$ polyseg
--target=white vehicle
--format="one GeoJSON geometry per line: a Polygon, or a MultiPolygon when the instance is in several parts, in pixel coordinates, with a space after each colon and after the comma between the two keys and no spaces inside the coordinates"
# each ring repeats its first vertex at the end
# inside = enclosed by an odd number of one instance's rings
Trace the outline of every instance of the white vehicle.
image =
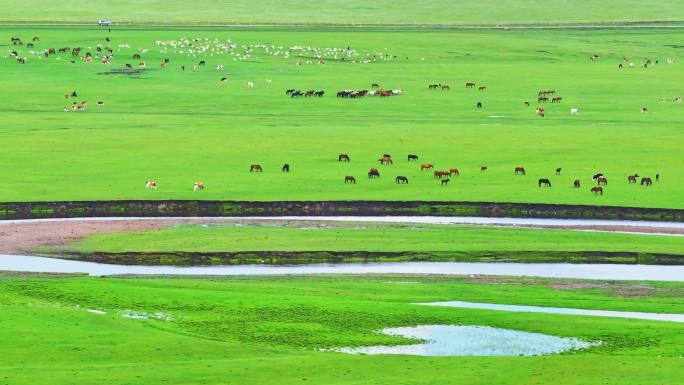
{"type": "Polygon", "coordinates": [[[105,20],[99,20],[98,23],[99,26],[110,26],[112,24],[111,21],[105,20]]]}

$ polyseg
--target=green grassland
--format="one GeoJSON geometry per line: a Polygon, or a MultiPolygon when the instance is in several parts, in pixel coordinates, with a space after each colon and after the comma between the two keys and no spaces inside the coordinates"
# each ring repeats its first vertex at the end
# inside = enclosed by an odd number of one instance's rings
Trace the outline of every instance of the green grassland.
{"type": "Polygon", "coordinates": [[[41,37],[34,48],[2,46],[3,56],[15,49],[29,61],[22,65],[10,56],[0,58],[1,92],[0,162],[3,166],[0,194],[1,201],[148,199],[327,200],[335,199],[503,201],[684,208],[683,138],[684,107],[672,100],[682,93],[681,30],[499,31],[280,29],[116,28],[110,33],[98,27],[11,27],[0,28],[0,42],[9,44],[10,36],[41,37]],[[71,55],[59,54],[41,59],[43,49],[80,46],[94,53],[96,44],[115,49],[112,64],[69,62],[71,55]],[[387,98],[340,99],[333,96],[340,89],[366,89],[374,82],[387,89],[404,89],[404,94],[387,98]],[[434,163],[439,170],[458,166],[462,175],[443,188],[428,172],[419,172],[419,163],[434,163]],[[207,38],[208,51],[188,54],[188,47],[174,49],[154,44],[183,38],[207,38]],[[546,118],[534,115],[535,100],[539,89],[556,89],[564,102],[546,105],[546,118]],[[63,112],[64,94],[73,90],[90,103],[87,111],[63,112]],[[590,177],[597,171],[605,172],[610,182],[604,196],[591,196],[590,177]],[[627,184],[626,175],[636,172],[643,176],[661,175],[661,180],[649,189],[627,184]],[[291,99],[283,94],[289,88],[326,90],[324,98],[291,99]],[[324,48],[349,48],[359,55],[337,60],[324,48]],[[318,48],[326,64],[316,64],[314,50],[295,50],[285,59],[284,52],[295,46],[318,48]],[[138,64],[131,56],[138,51],[148,68],[124,71],[124,63],[138,64]],[[237,44],[232,53],[215,51],[214,39],[237,44]],[[385,152],[395,156],[394,166],[378,166],[377,158],[385,152]],[[381,179],[370,181],[364,176],[370,167],[380,167],[381,179]],[[538,177],[549,177],[555,186],[547,190],[536,187],[538,177]],[[428,91],[428,83],[449,83],[451,91],[428,91]],[[463,88],[469,80],[488,87],[486,92],[463,88]],[[146,179],[156,179],[160,187],[154,192],[143,188],[146,179]],[[338,153],[348,153],[353,160],[348,165],[336,162],[338,153]],[[247,172],[253,162],[265,166],[262,175],[247,172]],[[395,185],[394,176],[408,175],[410,185],[395,185]],[[205,182],[206,191],[192,193],[192,182],[205,182]],[[636,68],[616,69],[626,55],[636,68]],[[525,166],[528,175],[514,177],[514,166],[525,166]],[[345,175],[356,175],[357,185],[343,185],[345,175]],[[409,152],[422,157],[418,164],[406,162],[409,152]],[[639,66],[648,58],[661,63],[645,69],[639,66]],[[195,71],[191,66],[203,58],[209,64],[195,71]],[[293,166],[290,175],[279,172],[282,163],[293,166]],[[244,46],[261,44],[272,48],[252,47],[246,59],[244,46]],[[585,183],[581,189],[570,188],[577,177],[585,183]],[[159,69],[163,57],[171,59],[166,69],[159,69]],[[570,116],[570,107],[579,107],[581,114],[570,116]],[[554,176],[555,167],[563,167],[562,176],[554,176]],[[641,106],[648,106],[649,114],[639,114],[641,106]],[[490,171],[480,174],[479,166],[487,165],[490,171]],[[601,55],[599,61],[588,60],[591,54],[601,55]],[[216,72],[216,64],[224,64],[224,72],[216,72]],[[485,104],[480,111],[474,107],[478,100],[485,104]],[[227,84],[218,80],[228,75],[227,84]],[[244,86],[253,80],[255,88],[244,86]]]}
{"type": "Polygon", "coordinates": [[[163,252],[183,251],[196,252],[262,251],[327,251],[446,252],[545,251],[611,251],[684,254],[684,238],[680,237],[586,232],[549,229],[520,229],[474,226],[440,225],[397,225],[370,223],[356,224],[314,223],[247,223],[241,222],[200,225],[182,225],[168,229],[152,231],[96,234],[74,243],[68,248],[80,252],[163,252]]]}
{"type": "Polygon", "coordinates": [[[407,0],[396,1],[382,0],[369,1],[355,0],[342,1],[326,0],[310,2],[300,0],[275,2],[266,0],[246,1],[242,0],[234,1],[199,0],[190,4],[177,0],[136,1],[132,0],[109,1],[105,0],[67,0],[59,3],[42,0],[38,0],[28,3],[15,0],[5,0],[1,20],[5,22],[64,23],[94,23],[101,18],[123,23],[196,24],[270,23],[275,24],[419,24],[450,25],[543,23],[547,24],[566,23],[588,23],[666,21],[684,21],[684,6],[676,1],[653,0],[646,3],[634,0],[604,0],[594,1],[584,0],[539,2],[530,0],[501,1],[427,0],[418,2],[407,0]]]}
{"type": "Polygon", "coordinates": [[[484,281],[465,277],[343,276],[206,279],[152,279],[24,276],[6,275],[0,278],[0,346],[4,354],[0,367],[2,384],[90,384],[103,381],[119,384],[243,384],[247,383],[312,384],[597,384],[679,384],[684,374],[682,363],[684,340],[681,324],[611,318],[521,313],[416,306],[413,302],[452,300],[670,313],[684,313],[682,284],[576,283],[527,279],[496,279],[484,281]],[[482,325],[603,341],[601,346],[576,353],[534,357],[461,357],[355,356],[317,350],[321,348],[378,344],[405,344],[413,341],[373,333],[380,328],[424,324],[482,325]],[[123,318],[122,312],[162,315],[148,320],[123,318]],[[103,310],[106,314],[93,314],[86,309],[103,310]],[[408,280],[416,284],[392,284],[408,280]]]}

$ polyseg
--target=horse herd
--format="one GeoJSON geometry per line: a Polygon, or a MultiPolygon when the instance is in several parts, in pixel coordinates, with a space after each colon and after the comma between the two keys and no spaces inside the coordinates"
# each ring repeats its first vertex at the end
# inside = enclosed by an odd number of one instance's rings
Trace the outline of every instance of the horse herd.
{"type": "MultiPolygon", "coordinates": [[[[435,170],[434,164],[430,163],[422,163],[419,168],[420,172],[433,171],[433,177],[439,181],[441,186],[448,186],[452,177],[458,177],[461,173],[457,167],[452,167],[447,170],[435,170]]],[[[589,191],[596,195],[603,195],[604,187],[608,185],[608,180],[603,173],[597,173],[592,176],[592,181],[596,183],[589,191]]],[[[636,184],[639,177],[641,185],[647,187],[653,185],[653,179],[650,177],[641,177],[637,174],[632,174],[627,177],[628,184],[636,184]]],[[[377,161],[382,165],[394,165],[394,160],[390,154],[383,154],[377,161]]],[[[375,179],[380,178],[380,170],[375,167],[371,167],[367,173],[368,179],[375,179]]],[[[552,183],[549,178],[538,178],[538,187],[552,188],[552,183]]],[[[261,173],[265,170],[259,163],[250,164],[249,173],[261,173]]],[[[409,184],[409,178],[404,175],[397,175],[394,180],[396,184],[409,184]]],[[[514,176],[522,176],[526,175],[526,169],[520,165],[514,168],[514,176]]],[[[355,176],[347,174],[344,178],[344,184],[356,184],[357,180],[355,176]]],[[[338,155],[337,162],[351,162],[351,157],[347,154],[343,153],[338,155]]],[[[194,182],[193,187],[193,191],[202,191],[206,188],[204,182],[194,182]]],[[[156,180],[147,180],[145,184],[145,189],[157,189],[157,184],[156,180]]],[[[407,154],[407,162],[418,162],[419,158],[417,154],[407,154]]],[[[290,173],[290,163],[285,163],[281,168],[282,173],[290,173]]],[[[581,187],[581,180],[576,178],[573,182],[573,188],[577,189],[581,187]]],[[[490,169],[484,165],[480,167],[480,173],[485,173],[490,169]]],[[[563,172],[561,167],[555,169],[555,173],[558,177],[563,172]]],[[[659,181],[661,175],[655,174],[655,182],[659,181]]]]}

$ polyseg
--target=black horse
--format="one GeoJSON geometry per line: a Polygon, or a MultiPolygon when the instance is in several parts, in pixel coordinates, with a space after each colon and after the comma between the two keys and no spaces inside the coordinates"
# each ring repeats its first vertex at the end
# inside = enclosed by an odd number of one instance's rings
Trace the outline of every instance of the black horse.
{"type": "Polygon", "coordinates": [[[538,182],[538,186],[540,187],[544,186],[545,187],[551,187],[551,184],[550,180],[545,178],[540,178],[538,182]]]}
{"type": "Polygon", "coordinates": [[[417,155],[413,154],[409,154],[407,158],[408,158],[408,161],[418,161],[419,157],[417,155]]]}
{"type": "Polygon", "coordinates": [[[405,176],[398,176],[395,178],[395,182],[398,184],[408,184],[408,178],[405,176]]]}
{"type": "Polygon", "coordinates": [[[282,166],[282,172],[289,172],[290,170],[290,165],[287,163],[282,166]]]}

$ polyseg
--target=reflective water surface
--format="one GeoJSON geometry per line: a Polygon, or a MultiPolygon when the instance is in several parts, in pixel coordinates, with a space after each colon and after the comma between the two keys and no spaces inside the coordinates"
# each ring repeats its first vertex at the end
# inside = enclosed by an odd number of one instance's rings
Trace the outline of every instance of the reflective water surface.
{"type": "Polygon", "coordinates": [[[526,332],[482,326],[430,325],[382,329],[382,333],[389,335],[422,340],[422,343],[396,346],[373,346],[354,348],[340,348],[331,350],[352,354],[395,354],[429,356],[528,356],[562,353],[566,351],[584,349],[597,345],[598,343],[585,341],[575,338],[564,338],[537,333],[526,332]]]}

